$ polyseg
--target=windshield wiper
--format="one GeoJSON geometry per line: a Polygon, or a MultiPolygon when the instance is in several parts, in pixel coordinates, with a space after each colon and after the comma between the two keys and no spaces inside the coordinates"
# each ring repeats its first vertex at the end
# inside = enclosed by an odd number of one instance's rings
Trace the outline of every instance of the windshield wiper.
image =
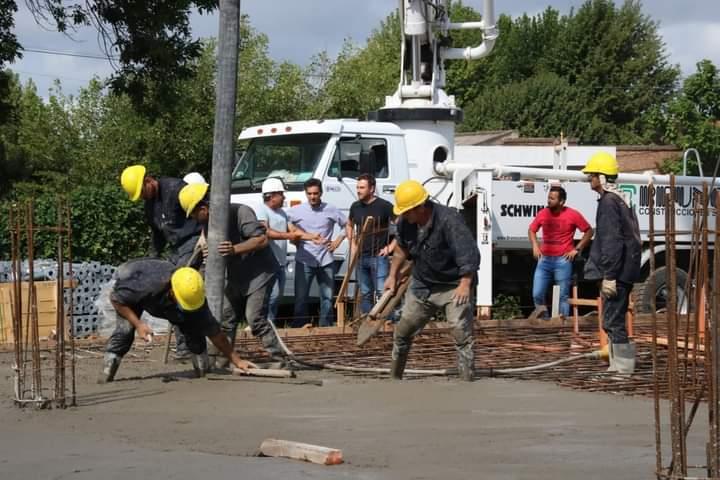
{"type": "Polygon", "coordinates": [[[246,180],[249,182],[250,189],[253,190],[255,189],[255,184],[253,181],[252,177],[246,176],[240,176],[242,177],[233,178],[232,180],[233,182],[237,181],[241,181],[246,180]]]}

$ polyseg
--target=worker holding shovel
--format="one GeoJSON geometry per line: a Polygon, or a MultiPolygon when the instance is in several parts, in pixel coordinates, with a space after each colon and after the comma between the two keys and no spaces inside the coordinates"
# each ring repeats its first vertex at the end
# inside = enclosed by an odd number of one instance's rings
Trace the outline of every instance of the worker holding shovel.
{"type": "Polygon", "coordinates": [[[473,330],[474,314],[474,291],[480,259],[478,248],[471,232],[459,214],[454,210],[429,200],[429,194],[421,184],[413,179],[400,183],[395,192],[394,213],[400,217],[397,226],[397,246],[385,285],[385,290],[395,290],[398,284],[400,270],[406,259],[413,261],[411,283],[405,295],[401,317],[394,330],[391,373],[392,378],[401,379],[405,368],[413,336],[421,330],[438,310],[442,310],[451,328],[458,356],[458,372],[461,379],[472,382],[474,374],[473,330]]]}

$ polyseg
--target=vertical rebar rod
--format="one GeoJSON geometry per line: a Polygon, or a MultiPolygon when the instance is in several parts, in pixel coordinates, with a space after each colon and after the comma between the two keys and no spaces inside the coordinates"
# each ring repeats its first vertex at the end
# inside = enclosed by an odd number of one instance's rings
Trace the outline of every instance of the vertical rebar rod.
{"type": "Polygon", "coordinates": [[[655,272],[656,268],[655,259],[655,199],[656,189],[652,183],[648,185],[648,207],[649,215],[648,219],[649,259],[649,264],[650,268],[649,277],[651,297],[650,301],[652,330],[652,343],[651,348],[653,379],[653,400],[656,455],[656,473],[660,473],[663,467],[662,448],[662,436],[660,412],[660,392],[659,383],[661,379],[658,369],[657,334],[657,311],[655,291],[656,287],[655,272]]]}
{"type": "Polygon", "coordinates": [[[42,400],[42,378],[39,336],[38,314],[37,307],[37,294],[34,282],[34,208],[33,201],[29,200],[27,204],[27,217],[26,221],[27,235],[28,269],[28,316],[29,320],[28,323],[31,337],[33,379],[33,400],[42,400]]]}
{"type": "Polygon", "coordinates": [[[11,268],[13,279],[13,286],[12,290],[13,298],[13,341],[15,352],[15,366],[16,380],[15,384],[16,392],[16,400],[20,401],[24,399],[25,385],[25,378],[23,365],[24,361],[22,336],[23,332],[22,313],[22,295],[20,250],[21,238],[20,216],[18,210],[17,205],[10,206],[9,220],[9,224],[11,228],[11,268]]]}
{"type": "Polygon", "coordinates": [[[708,327],[706,333],[706,377],[710,387],[708,398],[708,409],[710,428],[710,436],[708,450],[709,475],[712,477],[720,475],[720,456],[718,452],[719,444],[720,422],[718,418],[718,347],[718,321],[720,317],[720,257],[718,253],[720,232],[720,192],[715,191],[715,221],[713,263],[712,314],[708,316],[708,327]]]}
{"type": "MultiPolygon", "coordinates": [[[[71,208],[68,200],[65,204],[65,217],[67,237],[67,256],[69,284],[68,289],[68,294],[69,300],[68,311],[72,313],[74,310],[74,280],[73,267],[72,244],[72,225],[71,208]]],[[[70,403],[73,407],[77,405],[76,398],[76,374],[75,325],[71,318],[70,325],[70,346],[71,364],[70,368],[71,378],[71,401],[70,403]]]]}
{"type": "Polygon", "coordinates": [[[64,211],[62,201],[59,199],[57,203],[57,274],[56,297],[57,301],[56,322],[56,370],[55,401],[57,407],[65,408],[65,319],[64,296],[64,244],[63,237],[65,233],[63,217],[64,211]]]}
{"type": "Polygon", "coordinates": [[[678,347],[678,320],[676,242],[675,217],[675,178],[671,175],[669,191],[666,195],[665,215],[667,248],[666,263],[668,271],[668,294],[667,311],[668,333],[668,375],[671,413],[670,418],[671,430],[672,470],[669,474],[686,475],[686,467],[684,445],[684,420],[682,416],[682,389],[679,382],[678,347]]]}

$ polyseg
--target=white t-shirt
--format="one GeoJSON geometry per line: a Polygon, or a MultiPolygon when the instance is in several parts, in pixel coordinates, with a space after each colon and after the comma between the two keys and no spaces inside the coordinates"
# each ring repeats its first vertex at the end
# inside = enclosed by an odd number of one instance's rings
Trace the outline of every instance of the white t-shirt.
{"type": "MultiPolygon", "coordinates": [[[[263,204],[257,213],[257,217],[259,221],[265,222],[270,229],[280,232],[287,232],[288,228],[288,218],[286,213],[282,208],[274,210],[263,204]]],[[[271,239],[270,244],[272,251],[281,267],[284,267],[287,263],[287,240],[279,239],[271,239]]]]}

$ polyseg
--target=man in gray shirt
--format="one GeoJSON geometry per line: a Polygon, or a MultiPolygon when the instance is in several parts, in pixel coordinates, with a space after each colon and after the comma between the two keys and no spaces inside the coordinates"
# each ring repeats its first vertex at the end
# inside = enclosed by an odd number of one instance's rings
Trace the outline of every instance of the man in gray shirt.
{"type": "MultiPolygon", "coordinates": [[[[284,360],[285,355],[273,327],[267,320],[266,300],[272,287],[278,264],[269,246],[265,228],[257,219],[252,209],[243,204],[235,204],[230,207],[229,240],[221,242],[218,246],[220,254],[227,257],[227,280],[225,292],[226,299],[230,302],[235,315],[228,318],[224,314],[221,326],[231,344],[234,344],[238,323],[244,318],[250,327],[253,335],[261,340],[264,347],[274,360],[284,360]]],[[[179,199],[188,216],[192,216],[206,231],[209,217],[209,186],[197,184],[185,186],[179,195],[179,199]]],[[[217,352],[209,351],[211,355],[217,356],[217,352]]]]}
{"type": "Polygon", "coordinates": [[[311,178],[305,182],[304,187],[308,202],[291,208],[288,212],[288,221],[307,232],[319,234],[321,241],[300,241],[296,252],[295,291],[296,300],[293,327],[300,327],[307,323],[308,315],[307,307],[309,292],[313,279],[317,279],[320,296],[320,326],[332,326],[334,322],[332,303],[335,270],[333,253],[346,236],[343,231],[332,241],[334,226],[345,227],[347,220],[339,209],[322,201],[322,184],[319,179],[311,178]]]}
{"type": "Polygon", "coordinates": [[[280,178],[271,177],[265,180],[262,185],[262,192],[264,204],[258,209],[257,216],[259,221],[266,227],[267,235],[270,240],[270,247],[278,263],[278,268],[268,301],[268,308],[267,319],[273,323],[277,317],[278,306],[284,291],[286,281],[287,247],[288,240],[295,242],[302,240],[315,241],[321,240],[319,234],[305,232],[288,222],[288,217],[283,209],[285,186],[280,178]]]}

